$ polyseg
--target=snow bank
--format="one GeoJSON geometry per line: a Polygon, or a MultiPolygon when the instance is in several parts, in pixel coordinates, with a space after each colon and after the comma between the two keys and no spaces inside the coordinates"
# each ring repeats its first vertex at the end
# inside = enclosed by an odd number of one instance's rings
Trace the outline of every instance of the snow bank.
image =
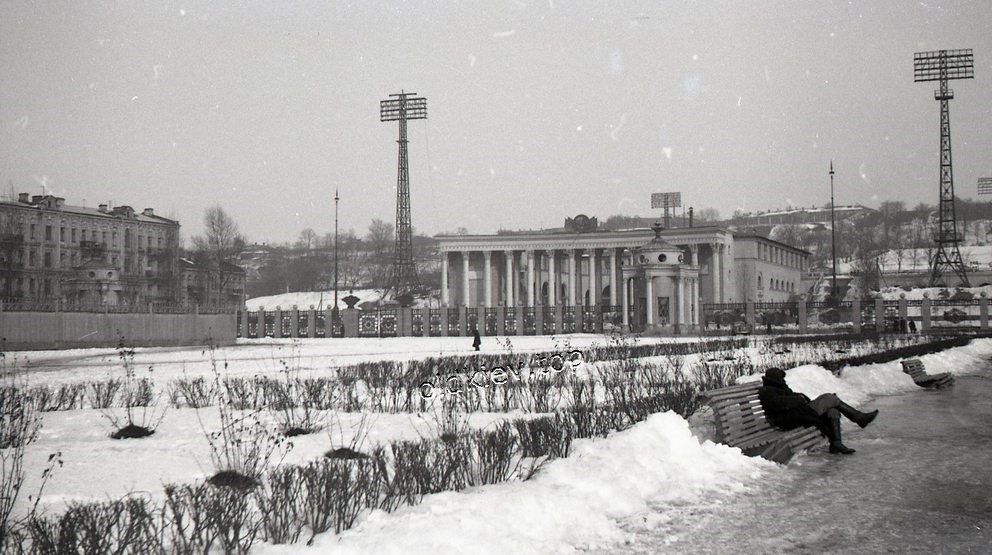
{"type": "MultiPolygon", "coordinates": [[[[787,369],[786,382],[795,391],[803,393],[812,398],[825,393],[836,393],[841,399],[854,406],[862,405],[875,396],[898,394],[916,390],[916,386],[911,377],[903,372],[900,360],[884,363],[841,368],[840,378],[820,365],[806,365],[787,369]]],[[[953,374],[971,374],[987,369],[992,352],[992,339],[974,339],[967,345],[919,357],[930,374],[949,372],[953,374]]],[[[740,378],[738,382],[742,383],[761,379],[760,373],[740,378]]]]}
{"type": "MultiPolygon", "coordinates": [[[[338,553],[471,553],[514,554],[562,552],[620,542],[625,536],[618,520],[647,511],[649,503],[694,502],[718,493],[735,492],[776,465],[765,460],[745,457],[738,450],[706,441],[701,444],[691,434],[686,421],[671,412],[655,415],[630,429],[604,439],[575,441],[572,456],[552,462],[529,482],[507,482],[491,486],[427,496],[421,504],[388,514],[377,510],[354,528],[337,536],[328,533],[317,537],[313,545],[317,550],[338,553]]],[[[266,546],[258,550],[263,553],[309,553],[313,550],[302,545],[266,546]]]]}

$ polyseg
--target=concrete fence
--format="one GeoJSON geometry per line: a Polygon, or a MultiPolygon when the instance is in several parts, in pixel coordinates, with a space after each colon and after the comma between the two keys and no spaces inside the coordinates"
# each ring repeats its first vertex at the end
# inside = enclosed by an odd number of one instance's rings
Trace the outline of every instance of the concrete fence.
{"type": "MultiPolygon", "coordinates": [[[[403,337],[432,336],[470,336],[475,328],[483,336],[506,335],[544,335],[574,333],[601,333],[622,330],[621,306],[584,306],[393,308],[374,310],[343,309],[335,316],[332,310],[301,309],[294,307],[237,311],[237,336],[244,338],[403,337]]],[[[970,299],[952,299],[890,300],[876,299],[835,302],[812,301],[703,304],[702,330],[680,330],[686,333],[717,334],[743,330],[752,331],[770,330],[775,333],[818,333],[822,332],[905,331],[913,326],[920,331],[943,329],[989,329],[988,297],[970,299]]],[[[629,308],[628,318],[636,332],[643,317],[636,308],[629,308]]]]}
{"type": "Polygon", "coordinates": [[[160,313],[151,311],[113,312],[109,308],[81,310],[77,307],[55,305],[45,310],[4,309],[4,305],[0,302],[0,338],[4,338],[3,348],[9,350],[58,349],[84,347],[116,347],[122,338],[128,346],[184,346],[214,344],[221,345],[231,344],[236,340],[236,312],[203,314],[195,310],[160,313]]]}

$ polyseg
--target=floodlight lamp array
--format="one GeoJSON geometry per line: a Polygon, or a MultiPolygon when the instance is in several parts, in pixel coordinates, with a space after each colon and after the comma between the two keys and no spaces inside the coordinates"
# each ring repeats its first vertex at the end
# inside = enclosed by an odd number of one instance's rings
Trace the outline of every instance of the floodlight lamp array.
{"type": "Polygon", "coordinates": [[[914,81],[919,82],[974,78],[974,58],[972,49],[958,49],[956,50],[945,50],[918,52],[914,54],[914,81]]]}
{"type": "Polygon", "coordinates": [[[380,116],[382,122],[393,121],[419,119],[427,119],[427,113],[426,98],[422,97],[402,97],[380,101],[380,116]]]}

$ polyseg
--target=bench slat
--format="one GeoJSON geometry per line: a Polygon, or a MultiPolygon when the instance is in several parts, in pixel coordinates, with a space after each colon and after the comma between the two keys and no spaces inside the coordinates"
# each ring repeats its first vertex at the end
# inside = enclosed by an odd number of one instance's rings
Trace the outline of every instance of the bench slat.
{"type": "Polygon", "coordinates": [[[781,430],[771,425],[765,417],[763,408],[758,397],[758,390],[763,384],[759,381],[753,381],[704,392],[699,394],[700,401],[710,405],[713,410],[718,441],[740,448],[748,456],[760,456],[781,463],[787,462],[795,453],[812,447],[822,442],[822,436],[817,428],[803,428],[787,431],[781,430]]]}

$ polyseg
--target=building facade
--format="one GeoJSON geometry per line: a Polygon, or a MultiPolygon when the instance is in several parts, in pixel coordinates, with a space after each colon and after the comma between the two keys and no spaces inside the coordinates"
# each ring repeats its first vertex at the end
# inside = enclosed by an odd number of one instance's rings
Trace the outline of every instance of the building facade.
{"type": "Polygon", "coordinates": [[[512,234],[438,236],[441,259],[441,301],[443,306],[492,307],[580,306],[619,307],[625,325],[662,332],[687,333],[700,325],[702,303],[732,303],[750,300],[775,300],[797,291],[809,253],[774,241],[747,235],[737,236],[727,228],[715,226],[663,229],[658,224],[652,229],[596,231],[595,220],[580,216],[566,224],[566,231],[516,233],[512,234]],[[767,290],[768,279],[774,280],[775,290],[767,290]]]}
{"type": "Polygon", "coordinates": [[[177,303],[177,268],[180,224],[176,221],[156,215],[151,207],[138,212],[129,206],[119,206],[111,209],[104,203],[95,208],[66,205],[63,198],[51,195],[30,195],[21,192],[16,201],[0,201],[0,298],[94,304],[177,303]]]}

